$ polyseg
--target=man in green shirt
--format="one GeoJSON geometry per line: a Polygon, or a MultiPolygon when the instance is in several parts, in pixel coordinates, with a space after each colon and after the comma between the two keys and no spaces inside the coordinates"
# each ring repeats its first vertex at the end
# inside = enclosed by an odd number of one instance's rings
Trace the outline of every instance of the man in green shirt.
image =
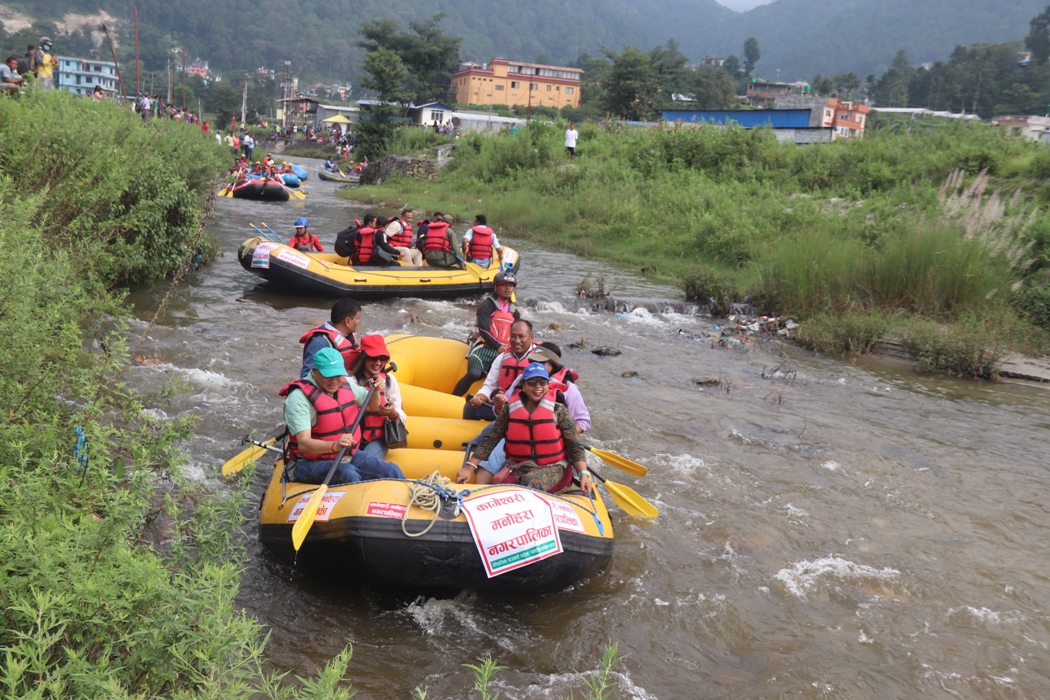
{"type": "MultiPolygon", "coordinates": [[[[291,480],[307,483],[322,483],[339,452],[347,449],[331,480],[332,484],[352,483],[373,479],[405,479],[397,465],[378,458],[374,454],[357,450],[360,440],[360,427],[351,435],[348,431],[365,402],[367,390],[352,377],[348,378],[341,354],[333,348],[323,348],[314,355],[310,373],[304,378],[289,383],[279,393],[285,400],[284,414],[289,433],[288,449],[290,465],[288,472],[291,480]]],[[[378,411],[381,403],[379,392],[374,392],[366,410],[378,411]]]]}

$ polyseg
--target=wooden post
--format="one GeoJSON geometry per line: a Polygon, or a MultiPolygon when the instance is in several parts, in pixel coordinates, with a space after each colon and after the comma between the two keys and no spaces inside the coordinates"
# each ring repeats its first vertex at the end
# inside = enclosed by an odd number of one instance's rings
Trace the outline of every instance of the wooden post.
{"type": "Polygon", "coordinates": [[[140,67],[139,52],[139,38],[138,25],[137,4],[133,8],[135,32],[135,60],[136,88],[138,92],[141,92],[140,67]]]}
{"type": "Polygon", "coordinates": [[[182,47],[183,69],[183,101],[182,108],[184,112],[186,109],[187,77],[186,51],[185,46],[182,47]]]}
{"type": "Polygon", "coordinates": [[[119,62],[117,60],[113,43],[106,24],[102,23],[102,28],[105,34],[111,50],[111,54],[115,65],[122,98],[126,98],[126,91],[125,91],[119,66],[119,62]]]}

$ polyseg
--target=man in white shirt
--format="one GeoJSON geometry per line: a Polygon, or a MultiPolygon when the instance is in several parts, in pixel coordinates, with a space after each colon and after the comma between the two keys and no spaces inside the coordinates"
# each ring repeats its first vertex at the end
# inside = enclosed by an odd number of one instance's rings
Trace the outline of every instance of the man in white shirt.
{"type": "Polygon", "coordinates": [[[570,157],[571,162],[574,160],[576,144],[579,136],[574,124],[571,123],[568,130],[565,133],[565,145],[567,153],[570,157]]]}

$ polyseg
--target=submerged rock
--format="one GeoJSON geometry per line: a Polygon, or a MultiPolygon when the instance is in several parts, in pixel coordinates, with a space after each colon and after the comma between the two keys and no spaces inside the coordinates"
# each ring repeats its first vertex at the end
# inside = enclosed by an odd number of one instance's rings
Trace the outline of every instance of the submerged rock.
{"type": "Polygon", "coordinates": [[[616,348],[608,346],[602,346],[593,349],[591,352],[596,355],[613,357],[622,355],[622,352],[616,348]]]}

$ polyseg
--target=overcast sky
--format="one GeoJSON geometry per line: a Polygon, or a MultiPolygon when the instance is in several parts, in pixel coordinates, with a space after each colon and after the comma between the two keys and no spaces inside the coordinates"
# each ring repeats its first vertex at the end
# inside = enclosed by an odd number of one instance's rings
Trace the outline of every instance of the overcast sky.
{"type": "Polygon", "coordinates": [[[742,12],[753,8],[760,5],[767,4],[773,0],[718,0],[719,3],[731,9],[742,12]]]}

